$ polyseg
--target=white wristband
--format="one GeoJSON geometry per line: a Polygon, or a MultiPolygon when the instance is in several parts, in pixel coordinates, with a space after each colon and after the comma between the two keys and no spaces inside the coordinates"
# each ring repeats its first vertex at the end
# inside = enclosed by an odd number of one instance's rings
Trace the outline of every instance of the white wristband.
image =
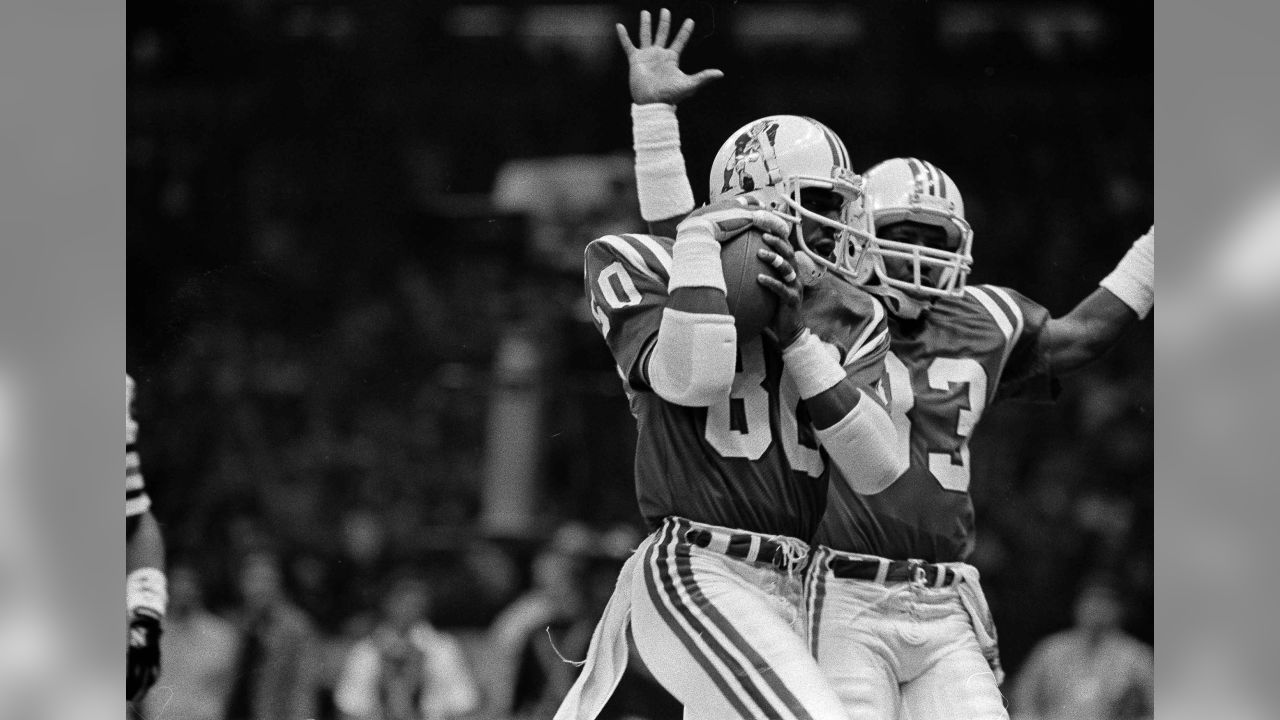
{"type": "Polygon", "coordinates": [[[650,223],[688,214],[695,205],[680,146],[679,128],[674,106],[662,103],[631,105],[637,189],[642,218],[650,223]]]}
{"type": "Polygon", "coordinates": [[[722,245],[707,234],[705,238],[699,227],[690,232],[683,232],[673,246],[672,255],[672,266],[667,292],[683,287],[707,287],[726,292],[720,253],[722,245]]]}
{"type": "Polygon", "coordinates": [[[1139,318],[1145,318],[1154,305],[1154,225],[1151,230],[1137,240],[1118,264],[1114,271],[1100,282],[1100,286],[1110,291],[1138,314],[1139,318]]]}
{"type": "Polygon", "coordinates": [[[801,399],[808,400],[836,386],[846,378],[846,373],[838,358],[838,349],[822,341],[806,328],[802,332],[798,339],[783,351],[784,366],[794,381],[801,399]]]}
{"type": "Polygon", "coordinates": [[[165,574],[155,567],[144,567],[129,573],[126,578],[126,610],[129,614],[139,610],[145,610],[159,618],[164,618],[167,605],[167,584],[165,574]]]}

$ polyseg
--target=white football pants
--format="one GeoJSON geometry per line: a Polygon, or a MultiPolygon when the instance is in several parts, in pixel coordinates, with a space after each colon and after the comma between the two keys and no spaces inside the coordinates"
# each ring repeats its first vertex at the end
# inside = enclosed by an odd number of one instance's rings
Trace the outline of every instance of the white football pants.
{"type": "Polygon", "coordinates": [[[822,547],[816,549],[806,580],[805,591],[810,649],[846,709],[849,720],[1007,720],[1008,716],[995,675],[981,650],[970,614],[964,606],[956,586],[930,587],[918,582],[882,582],[834,577],[828,564],[835,551],[822,547]]]}
{"type": "Polygon", "coordinates": [[[798,568],[803,566],[803,557],[791,573],[765,562],[750,562],[690,543],[685,537],[690,529],[709,530],[716,535],[744,533],[669,517],[647,550],[633,581],[631,627],[637,649],[655,678],[685,706],[685,718],[700,720],[775,718],[789,720],[846,720],[840,701],[822,674],[804,641],[803,584],[798,568]]]}

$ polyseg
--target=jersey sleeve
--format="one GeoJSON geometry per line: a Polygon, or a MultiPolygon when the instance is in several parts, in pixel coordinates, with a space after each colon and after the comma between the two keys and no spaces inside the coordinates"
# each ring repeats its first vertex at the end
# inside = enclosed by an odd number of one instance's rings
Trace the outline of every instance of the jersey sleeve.
{"type": "Polygon", "coordinates": [[[624,379],[634,390],[649,390],[645,361],[656,338],[668,297],[666,288],[670,264],[669,249],[655,238],[624,235],[602,237],[589,244],[586,250],[584,277],[586,294],[596,326],[603,336],[624,379]]]}
{"type": "Polygon", "coordinates": [[[875,387],[884,376],[884,358],[890,348],[890,338],[885,311],[879,302],[868,295],[867,302],[874,312],[864,324],[855,341],[843,354],[841,360],[848,377],[860,386],[875,387]]]}
{"type": "Polygon", "coordinates": [[[150,509],[151,501],[146,492],[136,446],[138,431],[138,424],[134,416],[134,400],[135,388],[133,379],[126,375],[126,487],[126,519],[141,515],[150,509]]]}
{"type": "Polygon", "coordinates": [[[980,286],[978,297],[992,314],[1007,338],[999,384],[995,399],[1016,399],[1038,401],[1048,401],[1056,398],[1060,390],[1057,378],[1052,375],[1044,337],[1044,330],[1051,316],[1047,309],[1014,290],[995,286],[980,286]]]}
{"type": "Polygon", "coordinates": [[[890,338],[884,306],[870,294],[851,284],[842,282],[837,278],[832,278],[824,284],[822,292],[815,297],[809,309],[809,320],[812,328],[822,340],[835,346],[848,377],[859,385],[873,387],[880,381],[884,371],[883,359],[889,348],[890,338]]]}

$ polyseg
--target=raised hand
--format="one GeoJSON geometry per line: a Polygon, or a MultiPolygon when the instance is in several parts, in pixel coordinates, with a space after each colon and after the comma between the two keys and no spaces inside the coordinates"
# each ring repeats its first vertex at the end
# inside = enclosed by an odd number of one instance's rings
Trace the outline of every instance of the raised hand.
{"type": "Polygon", "coordinates": [[[708,83],[724,76],[719,69],[707,69],[690,76],[679,69],[679,58],[693,31],[694,22],[691,18],[684,21],[668,47],[667,42],[671,24],[670,10],[663,8],[660,12],[656,33],[651,34],[651,15],[647,10],[640,13],[639,46],[633,45],[626,28],[620,23],[615,26],[620,42],[629,62],[629,81],[632,99],[635,104],[663,103],[675,105],[708,83]]]}

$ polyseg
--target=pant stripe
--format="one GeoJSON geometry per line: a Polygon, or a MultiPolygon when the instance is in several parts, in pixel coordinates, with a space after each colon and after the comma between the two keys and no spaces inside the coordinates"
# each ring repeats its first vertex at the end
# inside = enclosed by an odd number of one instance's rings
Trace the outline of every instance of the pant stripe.
{"type": "Polygon", "coordinates": [[[811,655],[817,660],[818,644],[817,626],[814,622],[816,614],[816,590],[818,579],[822,571],[822,559],[821,550],[815,550],[815,556],[811,560],[808,566],[804,591],[804,598],[806,605],[806,633],[811,655]]]}
{"type": "MultiPolygon", "coordinates": [[[[800,720],[813,720],[808,711],[772,667],[740,633],[737,629],[720,611],[716,606],[706,599],[693,575],[687,550],[676,554],[677,570],[696,607],[704,611],[714,627],[724,635],[731,647],[746,659],[748,668],[758,669],[769,688],[790,714],[800,720]]],[[[775,711],[769,717],[786,717],[775,705],[775,711]]],[[[682,531],[688,529],[687,522],[680,521],[682,531]]]]}
{"type": "Polygon", "coordinates": [[[715,640],[703,629],[695,615],[681,602],[675,583],[671,578],[667,566],[668,548],[675,544],[674,526],[669,523],[661,531],[661,539],[651,547],[646,558],[645,581],[651,601],[668,627],[738,713],[744,718],[760,716],[756,709],[760,693],[738,665],[720,648],[716,647],[715,640]],[[749,695],[757,699],[750,701],[743,695],[749,695]]]}
{"type": "Polygon", "coordinates": [[[816,661],[818,657],[822,615],[825,598],[827,577],[827,565],[825,552],[820,559],[820,563],[816,568],[813,591],[811,622],[811,652],[816,661]]]}

